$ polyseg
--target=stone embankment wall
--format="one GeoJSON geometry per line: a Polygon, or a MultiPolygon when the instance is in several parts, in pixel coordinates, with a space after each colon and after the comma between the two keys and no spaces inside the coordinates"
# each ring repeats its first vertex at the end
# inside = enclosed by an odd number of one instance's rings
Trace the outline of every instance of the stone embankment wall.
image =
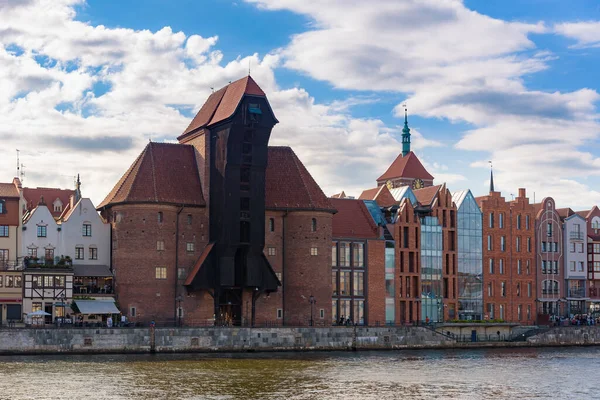
{"type": "Polygon", "coordinates": [[[154,328],[109,329],[105,328],[89,329],[8,329],[0,330],[0,354],[82,353],[213,352],[258,351],[284,351],[419,348],[445,347],[452,344],[453,340],[422,327],[358,328],[328,328],[154,328]]]}
{"type": "Polygon", "coordinates": [[[572,326],[568,327],[551,328],[547,331],[528,338],[527,341],[530,345],[541,346],[554,346],[577,345],[600,345],[600,327],[596,326],[572,326]]]}
{"type": "Polygon", "coordinates": [[[457,343],[453,339],[423,327],[379,327],[375,328],[359,327],[304,328],[204,328],[112,328],[76,329],[62,328],[38,329],[24,328],[0,329],[0,354],[102,353],[234,352],[243,351],[290,351],[335,350],[401,349],[546,346],[585,345],[600,345],[600,327],[567,327],[553,328],[519,342],[495,342],[457,343]]]}

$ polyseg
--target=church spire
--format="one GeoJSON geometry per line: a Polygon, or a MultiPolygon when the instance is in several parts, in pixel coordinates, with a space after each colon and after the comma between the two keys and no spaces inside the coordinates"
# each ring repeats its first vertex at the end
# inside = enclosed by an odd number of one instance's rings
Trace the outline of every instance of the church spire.
{"type": "Polygon", "coordinates": [[[494,192],[494,187],[493,174],[493,170],[492,161],[489,161],[490,167],[490,193],[493,192],[494,192]]]}
{"type": "Polygon", "coordinates": [[[407,155],[411,150],[410,149],[410,128],[408,127],[407,116],[407,111],[406,104],[404,104],[405,112],[405,117],[404,126],[402,130],[402,150],[403,157],[407,155]]]}

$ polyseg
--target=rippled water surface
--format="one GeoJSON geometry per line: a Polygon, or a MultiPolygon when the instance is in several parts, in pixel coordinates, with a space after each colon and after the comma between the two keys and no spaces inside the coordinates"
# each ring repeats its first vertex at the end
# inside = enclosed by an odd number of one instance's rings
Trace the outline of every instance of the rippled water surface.
{"type": "Polygon", "coordinates": [[[401,351],[345,353],[279,353],[251,355],[157,355],[0,357],[0,399],[309,399],[545,399],[552,398],[575,399],[600,399],[600,347],[581,348],[519,349],[451,351],[401,351]]]}

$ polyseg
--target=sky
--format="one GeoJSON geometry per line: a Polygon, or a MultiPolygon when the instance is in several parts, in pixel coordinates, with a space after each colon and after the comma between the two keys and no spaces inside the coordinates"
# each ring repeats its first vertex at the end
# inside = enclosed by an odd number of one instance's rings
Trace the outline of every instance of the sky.
{"type": "Polygon", "coordinates": [[[446,182],[451,191],[471,189],[475,196],[487,194],[489,186],[489,161],[493,160],[495,188],[509,198],[524,186],[532,200],[553,196],[559,206],[582,210],[600,203],[600,120],[598,116],[600,69],[600,3],[596,0],[507,0],[501,1],[473,0],[167,0],[0,0],[0,182],[10,182],[16,173],[18,148],[26,186],[73,188],[74,175],[81,174],[83,195],[99,204],[149,141],[175,141],[213,90],[250,73],[265,92],[280,123],[273,130],[269,144],[291,146],[328,196],[341,191],[356,196],[369,189],[400,152],[404,105],[408,108],[413,149],[438,183],[446,182]]]}

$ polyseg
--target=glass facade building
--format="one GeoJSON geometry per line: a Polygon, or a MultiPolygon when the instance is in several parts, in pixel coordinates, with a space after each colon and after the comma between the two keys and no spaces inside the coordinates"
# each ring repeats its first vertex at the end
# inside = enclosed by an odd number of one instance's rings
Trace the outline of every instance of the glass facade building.
{"type": "Polygon", "coordinates": [[[365,322],[365,313],[366,295],[365,278],[366,274],[365,267],[365,243],[354,241],[332,241],[332,248],[332,324],[338,324],[344,322],[349,321],[353,324],[363,325],[365,322]]]}
{"type": "Polygon", "coordinates": [[[436,322],[443,322],[442,263],[443,240],[442,227],[436,217],[426,216],[421,219],[421,319],[436,322]]]}
{"type": "Polygon", "coordinates": [[[483,265],[482,242],[483,238],[482,219],[482,213],[469,189],[452,195],[457,207],[458,265],[458,320],[483,320],[483,265]]]}

